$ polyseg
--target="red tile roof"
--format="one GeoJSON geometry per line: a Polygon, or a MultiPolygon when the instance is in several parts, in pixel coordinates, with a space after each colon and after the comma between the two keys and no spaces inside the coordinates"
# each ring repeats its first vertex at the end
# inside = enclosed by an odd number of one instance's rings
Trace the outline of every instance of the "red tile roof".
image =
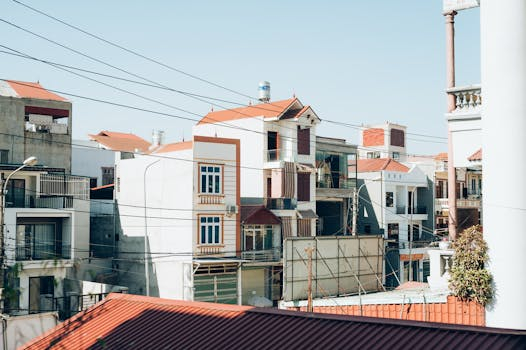
{"type": "Polygon", "coordinates": [[[177,151],[184,150],[192,149],[193,145],[193,141],[182,141],[184,142],[180,142],[162,145],[152,153],[165,153],[177,151]]]}
{"type": "Polygon", "coordinates": [[[106,131],[102,131],[96,135],[88,135],[91,139],[98,142],[107,148],[111,150],[127,152],[133,152],[137,149],[142,152],[148,151],[151,144],[147,141],[136,135],[127,133],[123,133],[106,131]]]}
{"type": "Polygon", "coordinates": [[[384,170],[391,171],[402,172],[406,173],[409,171],[408,167],[390,158],[378,158],[374,159],[359,159],[357,162],[357,172],[372,172],[384,170]]]}
{"type": "Polygon", "coordinates": [[[382,128],[368,128],[370,129],[363,130],[362,136],[362,140],[363,146],[367,147],[372,146],[380,146],[384,145],[384,138],[385,130],[382,128]]]}
{"type": "Polygon", "coordinates": [[[481,148],[475,152],[475,153],[468,157],[468,160],[471,161],[481,161],[482,159],[482,148],[481,148]]]}
{"type": "Polygon", "coordinates": [[[363,317],[320,314],[219,304],[171,300],[123,294],[110,294],[106,300],[62,323],[43,335],[25,345],[25,349],[208,349],[383,349],[485,349],[526,348],[526,331],[497,329],[479,327],[363,317]]]}
{"type": "Polygon", "coordinates": [[[243,107],[213,112],[209,113],[198,122],[198,124],[214,123],[227,121],[261,116],[265,118],[269,118],[278,117],[288,110],[295,102],[300,102],[297,98],[290,99],[243,107]]]}
{"type": "Polygon", "coordinates": [[[448,153],[446,152],[442,152],[438,154],[434,157],[434,160],[441,161],[448,161],[448,153]]]}
{"type": "Polygon", "coordinates": [[[66,99],[56,94],[49,91],[44,88],[38,83],[26,82],[10,80],[6,80],[7,84],[12,88],[18,97],[23,98],[30,98],[47,100],[62,101],[67,101],[66,99]]]}

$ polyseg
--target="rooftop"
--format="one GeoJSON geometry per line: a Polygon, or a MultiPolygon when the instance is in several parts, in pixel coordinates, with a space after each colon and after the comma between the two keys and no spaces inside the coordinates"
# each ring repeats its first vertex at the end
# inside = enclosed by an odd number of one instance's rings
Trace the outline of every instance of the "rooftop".
{"type": "Polygon", "coordinates": [[[144,152],[148,151],[151,144],[147,141],[136,135],[129,133],[125,133],[106,131],[102,131],[95,135],[89,135],[90,139],[96,141],[103,146],[108,149],[116,151],[129,152],[134,152],[137,150],[144,152]]]}
{"type": "Polygon", "coordinates": [[[481,161],[482,159],[482,148],[481,148],[478,150],[470,156],[468,158],[469,161],[481,161]]]}
{"type": "Polygon", "coordinates": [[[26,82],[10,80],[0,80],[0,96],[4,96],[22,98],[30,98],[46,100],[60,101],[63,102],[68,100],[54,93],[47,90],[41,86],[39,82],[26,82]]]}
{"type": "Polygon", "coordinates": [[[389,348],[394,349],[444,349],[457,348],[461,349],[522,348],[526,347],[526,331],[519,331],[385,319],[311,313],[198,302],[180,301],[124,294],[110,294],[106,299],[87,310],[62,323],[26,345],[25,349],[103,349],[146,348],[165,349],[169,348],[192,349],[270,349],[274,348],[295,349],[348,349],[352,348],[371,349],[389,348]]]}
{"type": "Polygon", "coordinates": [[[409,172],[409,168],[406,166],[390,158],[377,158],[375,159],[359,159],[357,162],[357,172],[373,172],[385,170],[389,171],[402,172],[406,173],[409,172]]]}
{"type": "Polygon", "coordinates": [[[307,111],[311,107],[302,105],[298,98],[289,99],[266,103],[264,103],[231,109],[218,111],[213,111],[209,113],[198,122],[198,125],[202,124],[222,122],[255,117],[262,117],[265,119],[277,118],[284,119],[293,119],[298,118],[307,111]]]}

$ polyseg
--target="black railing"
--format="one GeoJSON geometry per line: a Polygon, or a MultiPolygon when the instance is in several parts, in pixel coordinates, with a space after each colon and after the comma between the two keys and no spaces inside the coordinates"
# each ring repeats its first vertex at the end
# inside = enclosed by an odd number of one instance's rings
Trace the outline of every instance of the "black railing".
{"type": "Polygon", "coordinates": [[[56,209],[73,208],[73,196],[51,196],[43,197],[34,195],[18,196],[17,195],[13,196],[6,196],[6,208],[45,208],[56,209]]]}
{"type": "Polygon", "coordinates": [[[54,242],[49,244],[43,243],[36,243],[24,245],[17,245],[16,250],[16,261],[39,260],[46,260],[67,259],[71,259],[71,245],[57,244],[54,242]]]}
{"type": "Polygon", "coordinates": [[[53,305],[53,311],[58,311],[60,320],[64,320],[69,318],[73,316],[79,312],[84,310],[92,306],[106,298],[109,293],[97,293],[99,294],[76,295],[68,295],[70,296],[52,298],[51,305],[53,305]]]}
{"type": "Polygon", "coordinates": [[[281,210],[292,210],[296,209],[297,204],[295,199],[291,198],[266,198],[266,208],[268,209],[281,210]]]}
{"type": "Polygon", "coordinates": [[[415,207],[408,207],[408,214],[427,214],[427,206],[417,206],[415,207]]]}

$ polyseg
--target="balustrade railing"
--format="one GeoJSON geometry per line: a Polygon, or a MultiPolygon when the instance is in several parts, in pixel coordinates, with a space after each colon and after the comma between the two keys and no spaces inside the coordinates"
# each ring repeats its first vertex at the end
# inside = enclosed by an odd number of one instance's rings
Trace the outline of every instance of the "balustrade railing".
{"type": "Polygon", "coordinates": [[[481,85],[469,85],[471,86],[457,87],[447,89],[447,93],[455,96],[455,103],[456,105],[455,112],[464,112],[473,111],[481,106],[482,102],[481,85]]]}

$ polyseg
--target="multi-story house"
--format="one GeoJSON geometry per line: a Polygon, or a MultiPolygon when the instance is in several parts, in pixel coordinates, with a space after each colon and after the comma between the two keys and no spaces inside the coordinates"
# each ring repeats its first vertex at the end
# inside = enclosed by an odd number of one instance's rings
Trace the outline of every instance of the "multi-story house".
{"type": "Polygon", "coordinates": [[[45,89],[38,83],[11,81],[0,81],[0,130],[0,164],[20,164],[27,158],[32,156],[37,157],[40,164],[50,167],[64,169],[65,173],[70,173],[71,163],[72,104],[64,98],[45,89]]]}
{"type": "Polygon", "coordinates": [[[252,297],[263,297],[275,303],[281,297],[282,275],[281,248],[283,239],[294,236],[316,236],[316,230],[316,159],[316,127],[320,120],[310,106],[303,105],[298,98],[258,104],[234,109],[210,112],[194,126],[193,135],[217,136],[239,139],[241,146],[240,152],[241,168],[241,230],[243,257],[247,261],[243,263],[243,302],[247,302],[252,297]],[[268,252],[271,245],[276,248],[272,254],[255,254],[254,251],[268,252]],[[250,243],[255,236],[255,245],[250,243]]]}
{"type": "MultiPolygon", "coordinates": [[[[116,165],[116,197],[119,225],[118,243],[119,253],[118,268],[121,272],[120,283],[129,287],[130,292],[176,299],[231,303],[239,303],[240,290],[239,254],[241,250],[240,217],[240,140],[214,137],[195,136],[191,141],[159,145],[153,152],[142,154],[138,153],[118,158],[116,165]]],[[[255,233],[256,239],[261,237],[255,233]]]]}
{"type": "Polygon", "coordinates": [[[346,143],[345,140],[316,136],[316,161],[317,175],[316,182],[316,213],[318,217],[317,235],[343,235],[351,233],[351,222],[352,200],[353,194],[356,189],[356,173],[357,147],[346,143]]]}
{"type": "Polygon", "coordinates": [[[388,243],[386,248],[385,271],[385,282],[387,286],[392,287],[404,282],[412,280],[423,281],[428,269],[425,249],[432,239],[433,226],[432,217],[428,211],[428,206],[433,200],[433,193],[427,176],[418,166],[414,165],[410,168],[392,159],[386,158],[358,160],[358,185],[360,185],[358,192],[358,234],[383,234],[388,243]]]}
{"type": "Polygon", "coordinates": [[[361,138],[360,143],[363,147],[359,147],[359,158],[362,159],[389,158],[403,162],[406,160],[406,127],[404,126],[388,122],[387,123],[374,126],[369,126],[362,130],[360,134],[361,138]]]}

